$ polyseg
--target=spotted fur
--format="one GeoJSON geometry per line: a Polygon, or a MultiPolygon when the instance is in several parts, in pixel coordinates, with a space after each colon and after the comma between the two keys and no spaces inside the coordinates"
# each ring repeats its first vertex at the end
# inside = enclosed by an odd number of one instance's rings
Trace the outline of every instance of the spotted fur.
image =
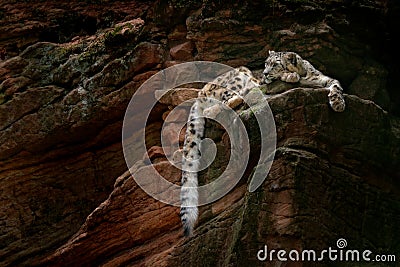
{"type": "Polygon", "coordinates": [[[290,83],[295,83],[299,82],[301,85],[310,86],[316,86],[326,88],[329,90],[328,98],[330,105],[335,112],[343,112],[345,108],[345,103],[343,95],[343,90],[338,80],[330,78],[319,71],[311,65],[311,63],[303,59],[297,54],[293,52],[278,52],[270,51],[268,57],[265,62],[265,68],[263,72],[264,76],[264,83],[270,83],[275,80],[279,80],[290,83]]]}
{"type": "Polygon", "coordinates": [[[206,84],[200,92],[198,96],[191,108],[187,124],[187,128],[183,148],[182,166],[181,193],[180,197],[181,203],[181,207],[180,214],[185,236],[192,235],[194,226],[197,220],[198,214],[198,193],[197,189],[198,181],[197,174],[199,167],[199,160],[201,156],[200,149],[201,140],[203,139],[205,120],[203,116],[212,117],[219,112],[218,105],[210,105],[208,99],[212,98],[220,101],[231,108],[235,108],[243,102],[242,98],[248,93],[250,89],[260,85],[262,81],[256,80],[249,69],[245,67],[239,67],[216,78],[213,82],[206,84]]]}
{"type": "MultiPolygon", "coordinates": [[[[201,156],[200,148],[204,133],[205,120],[203,116],[213,117],[220,112],[219,106],[210,104],[207,98],[213,98],[219,100],[231,108],[235,108],[243,102],[243,98],[251,89],[260,85],[262,81],[255,79],[251,71],[245,67],[239,67],[216,78],[213,82],[206,84],[200,92],[198,96],[191,108],[187,124],[187,128],[183,148],[182,169],[181,206],[180,214],[185,236],[191,236],[198,217],[198,179],[197,175],[199,167],[199,160],[201,156]]],[[[323,87],[330,91],[328,95],[329,102],[333,110],[340,112],[344,111],[345,105],[343,94],[343,89],[338,81],[323,74],[312,66],[309,62],[303,59],[295,53],[291,52],[278,52],[270,51],[269,57],[265,60],[265,65],[263,82],[269,83],[275,80],[279,80],[290,83],[299,83],[303,85],[323,87]]]]}

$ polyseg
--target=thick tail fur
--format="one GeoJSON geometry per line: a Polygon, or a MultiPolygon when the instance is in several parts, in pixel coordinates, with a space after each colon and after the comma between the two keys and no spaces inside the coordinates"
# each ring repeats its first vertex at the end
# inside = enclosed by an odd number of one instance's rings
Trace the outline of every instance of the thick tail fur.
{"type": "Polygon", "coordinates": [[[200,150],[200,143],[203,137],[205,120],[203,117],[203,110],[201,107],[201,100],[196,100],[191,109],[188,121],[183,149],[182,168],[182,178],[181,182],[182,184],[180,197],[181,203],[181,207],[180,214],[185,236],[189,236],[193,234],[193,229],[198,217],[198,188],[197,190],[198,182],[197,174],[199,167],[199,160],[201,155],[200,150]]]}

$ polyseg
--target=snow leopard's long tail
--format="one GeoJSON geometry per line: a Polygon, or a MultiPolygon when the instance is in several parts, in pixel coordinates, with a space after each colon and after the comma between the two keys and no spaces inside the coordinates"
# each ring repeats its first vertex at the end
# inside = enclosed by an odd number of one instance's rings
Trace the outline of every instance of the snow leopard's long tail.
{"type": "Polygon", "coordinates": [[[203,113],[203,109],[201,106],[201,100],[197,99],[191,108],[187,126],[183,149],[182,166],[181,194],[180,195],[181,205],[180,214],[185,236],[191,236],[193,232],[193,229],[198,217],[198,188],[197,190],[198,182],[198,178],[199,160],[201,156],[200,149],[200,143],[204,134],[205,119],[202,117],[203,113]]]}

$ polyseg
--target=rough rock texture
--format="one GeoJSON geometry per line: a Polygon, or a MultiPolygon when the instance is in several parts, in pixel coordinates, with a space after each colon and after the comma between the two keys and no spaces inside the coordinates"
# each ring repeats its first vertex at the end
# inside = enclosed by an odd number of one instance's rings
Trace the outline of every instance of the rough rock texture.
{"type": "MultiPolygon", "coordinates": [[[[399,129],[391,124],[398,124],[398,120],[390,118],[387,113],[373,103],[354,96],[347,96],[348,109],[342,114],[334,113],[326,103],[327,91],[322,89],[306,89],[298,88],[272,97],[268,100],[274,114],[278,131],[278,148],[273,166],[263,186],[254,193],[248,193],[245,179],[230,193],[220,201],[201,208],[200,221],[194,237],[186,240],[182,238],[177,208],[160,203],[145,194],[135,183],[129,172],[119,177],[110,196],[91,214],[78,232],[70,240],[45,262],[52,265],[76,265],[99,264],[105,266],[125,265],[134,266],[235,266],[258,265],[257,252],[265,244],[274,249],[303,249],[312,248],[318,251],[336,245],[336,240],[344,236],[353,248],[372,250],[376,253],[396,253],[400,252],[399,239],[400,201],[398,183],[400,158],[400,140],[399,129]]],[[[244,111],[241,116],[248,128],[253,151],[260,151],[260,144],[254,114],[244,111]]],[[[229,148],[218,143],[220,160],[201,176],[202,181],[215,178],[215,171],[224,166],[229,148]]],[[[167,180],[176,182],[180,172],[165,160],[153,165],[167,180]]],[[[265,105],[261,104],[255,109],[261,113],[265,105]]],[[[251,162],[256,162],[258,155],[254,152],[251,162]]]]}
{"type": "Polygon", "coordinates": [[[116,177],[126,170],[120,143],[121,116],[127,103],[137,87],[154,72],[150,70],[160,64],[163,53],[160,45],[136,41],[144,23],[141,19],[137,19],[120,24],[113,28],[100,34],[95,38],[89,37],[65,44],[42,42],[29,47],[18,56],[1,63],[1,92],[5,94],[0,108],[1,128],[0,140],[1,178],[1,213],[2,223],[0,243],[2,248],[0,254],[1,261],[8,264],[22,262],[58,245],[75,232],[88,214],[107,197],[116,177]],[[122,45],[116,48],[114,42],[118,40],[119,45],[125,42],[133,46],[122,45]],[[50,233],[46,239],[46,232],[50,233]]]}
{"type": "MultiPolygon", "coordinates": [[[[344,237],[352,249],[369,249],[375,253],[400,255],[399,239],[400,209],[400,140],[400,106],[398,54],[393,52],[399,46],[394,40],[398,33],[399,4],[395,1],[253,1],[149,1],[28,1],[1,1],[0,12],[0,266],[173,266],[189,264],[195,266],[236,266],[257,265],[256,252],[266,244],[272,248],[309,248],[320,249],[335,245],[337,238],[344,237]],[[193,239],[182,239],[177,208],[155,201],[140,189],[127,171],[121,147],[122,120],[130,98],[140,85],[159,70],[186,60],[212,60],[235,66],[245,64],[253,69],[261,69],[269,49],[296,51],[324,72],[340,80],[344,86],[348,108],[343,114],[332,113],[327,103],[327,92],[323,90],[295,89],[275,95],[269,100],[277,124],[278,146],[274,164],[264,185],[254,193],[247,192],[247,183],[258,158],[259,143],[252,114],[244,111],[242,117],[252,136],[252,154],[248,170],[238,186],[222,200],[200,209],[201,215],[193,239]]],[[[150,159],[160,172],[174,182],[179,182],[180,173],[166,161],[165,156],[174,152],[160,148],[160,130],[171,109],[182,101],[196,95],[196,88],[179,91],[173,91],[155,107],[148,120],[145,139],[150,154],[135,166],[146,172],[150,159]]],[[[215,137],[218,149],[218,159],[211,168],[202,172],[201,181],[213,180],[225,166],[229,152],[229,139],[216,125],[210,124],[206,135],[215,137]]],[[[179,112],[175,119],[180,121],[185,113],[179,112]]],[[[174,142],[183,141],[181,137],[171,137],[174,142]]],[[[153,97],[154,91],[144,93],[153,97]]]]}

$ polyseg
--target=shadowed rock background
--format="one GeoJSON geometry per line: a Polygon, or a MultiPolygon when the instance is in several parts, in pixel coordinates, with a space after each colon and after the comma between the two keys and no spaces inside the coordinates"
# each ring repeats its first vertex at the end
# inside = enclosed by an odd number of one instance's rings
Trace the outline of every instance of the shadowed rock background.
{"type": "MultiPolygon", "coordinates": [[[[346,238],[349,249],[370,250],[377,254],[395,254],[400,261],[400,76],[397,23],[400,5],[396,0],[376,1],[304,1],[300,0],[270,1],[142,1],[73,0],[66,2],[46,0],[38,1],[0,1],[0,266],[354,266],[347,263],[300,263],[258,262],[256,254],[266,243],[270,249],[323,249],[335,247],[338,238],[346,238]],[[254,70],[261,70],[269,50],[297,52],[323,72],[341,81],[346,94],[347,108],[344,113],[335,113],[328,107],[327,92],[322,89],[298,88],[274,94],[269,100],[277,125],[277,150],[271,170],[263,186],[253,193],[247,192],[247,184],[257,161],[260,144],[254,114],[244,111],[240,114],[250,132],[252,153],[248,169],[236,188],[221,200],[200,209],[201,214],[193,239],[182,238],[177,208],[158,202],[141,190],[131,177],[123,157],[121,141],[122,120],[129,100],[142,83],[163,68],[185,61],[206,60],[219,62],[233,66],[245,65],[254,70]]],[[[148,157],[163,176],[174,182],[180,181],[180,172],[169,164],[160,145],[160,130],[169,110],[183,101],[196,96],[196,89],[189,88],[165,97],[153,110],[146,128],[148,157]]],[[[216,138],[219,159],[199,177],[203,182],[215,179],[227,163],[229,151],[229,137],[216,125],[210,123],[205,133],[216,138]]],[[[183,140],[181,135],[169,137],[172,144],[183,140]]],[[[145,160],[134,168],[147,168],[145,160]]],[[[175,120],[186,120],[183,111],[175,120]]]]}

